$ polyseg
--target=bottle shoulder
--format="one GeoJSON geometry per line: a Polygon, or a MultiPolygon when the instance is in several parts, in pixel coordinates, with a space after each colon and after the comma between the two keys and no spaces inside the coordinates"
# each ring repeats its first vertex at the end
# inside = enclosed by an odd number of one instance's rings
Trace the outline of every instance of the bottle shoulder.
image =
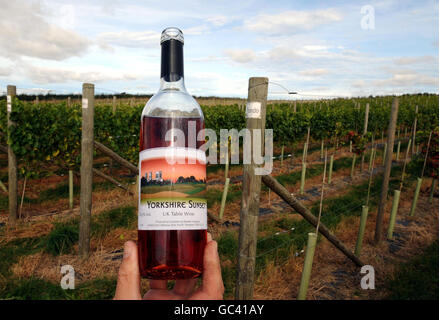
{"type": "Polygon", "coordinates": [[[185,91],[177,90],[160,90],[159,92],[151,97],[146,104],[142,112],[142,116],[163,117],[197,117],[204,118],[204,116],[201,107],[193,97],[185,91]]]}

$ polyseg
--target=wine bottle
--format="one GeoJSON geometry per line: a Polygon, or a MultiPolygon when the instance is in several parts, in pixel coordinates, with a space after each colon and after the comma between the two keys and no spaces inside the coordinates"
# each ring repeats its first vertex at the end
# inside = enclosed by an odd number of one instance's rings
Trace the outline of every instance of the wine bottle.
{"type": "Polygon", "coordinates": [[[198,149],[204,142],[204,116],[198,103],[186,90],[184,82],[183,53],[184,38],[182,32],[176,28],[166,28],[161,35],[161,70],[160,89],[147,103],[142,112],[140,133],[138,233],[139,263],[141,277],[167,280],[196,278],[202,274],[204,249],[207,241],[207,204],[205,196],[206,188],[206,157],[204,152],[198,149]]]}

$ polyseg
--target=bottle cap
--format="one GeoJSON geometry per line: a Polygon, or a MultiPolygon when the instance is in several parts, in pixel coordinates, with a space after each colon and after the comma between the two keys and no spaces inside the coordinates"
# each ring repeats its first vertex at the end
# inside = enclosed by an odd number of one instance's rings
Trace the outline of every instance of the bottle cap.
{"type": "Polygon", "coordinates": [[[184,44],[184,39],[183,32],[179,29],[175,27],[170,27],[168,28],[167,28],[162,31],[160,44],[161,44],[165,41],[171,40],[171,39],[180,41],[180,42],[184,44]]]}

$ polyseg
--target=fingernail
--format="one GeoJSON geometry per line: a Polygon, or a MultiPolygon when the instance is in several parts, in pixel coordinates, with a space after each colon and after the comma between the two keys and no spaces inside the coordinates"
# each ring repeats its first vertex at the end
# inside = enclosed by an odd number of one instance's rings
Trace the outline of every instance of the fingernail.
{"type": "Polygon", "coordinates": [[[212,240],[212,235],[209,233],[207,233],[207,242],[213,241],[212,240]]]}

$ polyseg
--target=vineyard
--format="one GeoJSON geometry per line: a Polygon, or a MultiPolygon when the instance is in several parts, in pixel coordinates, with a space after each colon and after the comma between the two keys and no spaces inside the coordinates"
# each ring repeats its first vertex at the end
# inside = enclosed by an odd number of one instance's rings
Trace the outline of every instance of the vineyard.
{"type": "MultiPolygon", "coordinates": [[[[396,125],[389,137],[393,96],[309,101],[267,102],[265,127],[274,130],[274,165],[271,176],[278,184],[263,178],[264,185],[260,188],[259,217],[254,273],[254,297],[261,299],[295,299],[301,283],[302,268],[308,258],[310,243],[307,235],[316,229],[297,209],[279,190],[287,190],[313,218],[318,217],[323,233],[326,229],[359,258],[375,267],[380,288],[377,292],[359,292],[359,273],[355,266],[331,244],[331,238],[318,236],[309,287],[306,295],[308,299],[376,299],[403,296],[399,286],[396,265],[410,262],[419,250],[435,243],[439,230],[439,200],[435,187],[439,174],[439,96],[427,94],[399,96],[396,125]],[[387,239],[378,245],[373,244],[374,229],[380,210],[384,210],[384,226],[391,226],[387,239]],[[389,203],[381,203],[380,196],[387,169],[390,175],[385,195],[389,203]],[[395,190],[399,191],[397,209],[390,208],[395,190]]],[[[137,239],[137,207],[136,174],[97,147],[93,152],[93,168],[101,172],[93,178],[90,257],[85,262],[78,257],[81,148],[83,109],[81,103],[64,100],[46,102],[13,98],[9,118],[14,125],[8,125],[6,97],[1,97],[0,107],[0,298],[37,299],[107,299],[113,297],[124,241],[137,239]],[[18,222],[13,226],[8,222],[8,145],[16,156],[18,173],[18,222]],[[59,288],[60,265],[74,265],[77,276],[77,289],[68,291],[59,288]]],[[[226,299],[234,298],[238,268],[239,230],[243,223],[240,214],[243,191],[243,166],[211,164],[207,169],[209,230],[218,242],[226,299]]],[[[94,140],[136,167],[138,163],[140,116],[146,100],[138,104],[119,102],[116,108],[111,99],[96,98],[94,108],[94,140]]],[[[202,104],[206,127],[214,130],[219,135],[220,129],[246,129],[245,107],[238,102],[230,105],[202,104]]],[[[147,281],[141,284],[147,290],[147,281]]]]}

